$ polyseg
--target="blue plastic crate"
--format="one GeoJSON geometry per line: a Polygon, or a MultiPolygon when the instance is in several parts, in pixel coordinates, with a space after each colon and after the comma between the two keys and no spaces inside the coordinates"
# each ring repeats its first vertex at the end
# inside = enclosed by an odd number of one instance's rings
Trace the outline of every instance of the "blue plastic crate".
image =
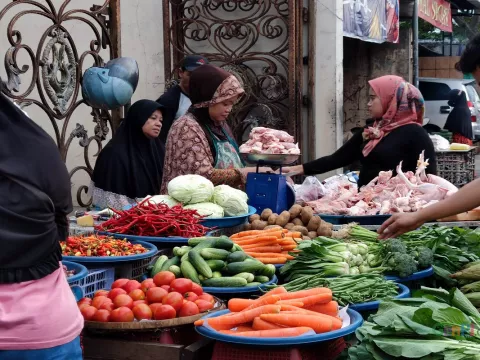
{"type": "Polygon", "coordinates": [[[115,268],[103,268],[101,269],[89,269],[89,274],[85,278],[71,284],[71,286],[76,285],[82,288],[84,293],[84,297],[93,297],[95,293],[99,290],[106,289],[110,289],[115,279],[115,268]]]}

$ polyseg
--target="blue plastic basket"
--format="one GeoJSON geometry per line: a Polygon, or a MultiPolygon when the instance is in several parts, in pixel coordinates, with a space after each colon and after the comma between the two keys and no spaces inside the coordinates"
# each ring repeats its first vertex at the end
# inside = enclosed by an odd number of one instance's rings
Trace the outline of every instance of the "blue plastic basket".
{"type": "Polygon", "coordinates": [[[74,284],[88,276],[88,269],[84,266],[80,264],[74,262],[66,261],[62,261],[62,264],[68,268],[66,269],[70,271],[72,270],[74,271],[74,275],[70,277],[67,278],[67,282],[70,284],[74,284]]]}
{"type": "Polygon", "coordinates": [[[89,270],[89,274],[84,278],[76,282],[69,284],[72,286],[78,286],[83,289],[84,297],[93,297],[95,293],[99,290],[106,289],[110,289],[115,279],[115,268],[104,268],[100,269],[93,269],[89,270]]]}
{"type": "Polygon", "coordinates": [[[249,210],[247,214],[239,216],[205,219],[201,222],[203,226],[210,228],[226,228],[238,226],[246,223],[249,217],[257,212],[255,208],[249,205],[249,210]]]}
{"type": "Polygon", "coordinates": [[[395,276],[385,276],[385,279],[394,281],[398,283],[402,283],[414,281],[430,277],[434,274],[434,270],[432,266],[428,268],[415,273],[408,277],[402,278],[395,276]]]}

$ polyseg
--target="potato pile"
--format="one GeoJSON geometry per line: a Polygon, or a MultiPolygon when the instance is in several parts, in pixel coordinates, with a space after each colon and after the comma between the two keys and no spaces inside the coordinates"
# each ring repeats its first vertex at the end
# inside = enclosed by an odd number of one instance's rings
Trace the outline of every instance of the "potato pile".
{"type": "Polygon", "coordinates": [[[319,216],[315,215],[312,208],[308,206],[303,207],[300,205],[293,205],[289,211],[283,211],[280,215],[273,213],[271,209],[265,209],[260,215],[256,214],[249,217],[249,224],[245,225],[245,230],[263,230],[279,226],[294,232],[300,232],[302,235],[304,240],[313,239],[319,236],[332,236],[333,225],[322,220],[319,216]]]}

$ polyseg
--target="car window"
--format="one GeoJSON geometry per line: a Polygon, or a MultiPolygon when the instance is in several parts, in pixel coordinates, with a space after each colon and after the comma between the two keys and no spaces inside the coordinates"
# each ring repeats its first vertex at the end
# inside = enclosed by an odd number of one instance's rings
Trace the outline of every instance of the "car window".
{"type": "Polygon", "coordinates": [[[419,85],[419,89],[423,96],[425,101],[441,101],[448,100],[448,93],[452,90],[449,86],[443,83],[437,82],[424,82],[420,81],[419,85]]]}

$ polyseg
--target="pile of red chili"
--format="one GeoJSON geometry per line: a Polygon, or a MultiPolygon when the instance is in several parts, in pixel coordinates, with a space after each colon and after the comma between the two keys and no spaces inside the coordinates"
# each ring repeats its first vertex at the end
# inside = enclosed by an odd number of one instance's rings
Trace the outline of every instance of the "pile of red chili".
{"type": "Polygon", "coordinates": [[[93,235],[88,236],[71,236],[65,241],[61,241],[62,254],[68,256],[125,256],[145,253],[148,250],[139,244],[133,244],[128,241],[105,236],[93,235]]]}
{"type": "Polygon", "coordinates": [[[156,237],[183,237],[187,238],[203,236],[210,230],[199,223],[203,218],[196,210],[188,209],[184,209],[180,204],[169,208],[165,203],[153,204],[146,200],[136,206],[126,211],[116,211],[112,209],[116,214],[113,218],[97,226],[97,230],[112,233],[156,237]]]}

